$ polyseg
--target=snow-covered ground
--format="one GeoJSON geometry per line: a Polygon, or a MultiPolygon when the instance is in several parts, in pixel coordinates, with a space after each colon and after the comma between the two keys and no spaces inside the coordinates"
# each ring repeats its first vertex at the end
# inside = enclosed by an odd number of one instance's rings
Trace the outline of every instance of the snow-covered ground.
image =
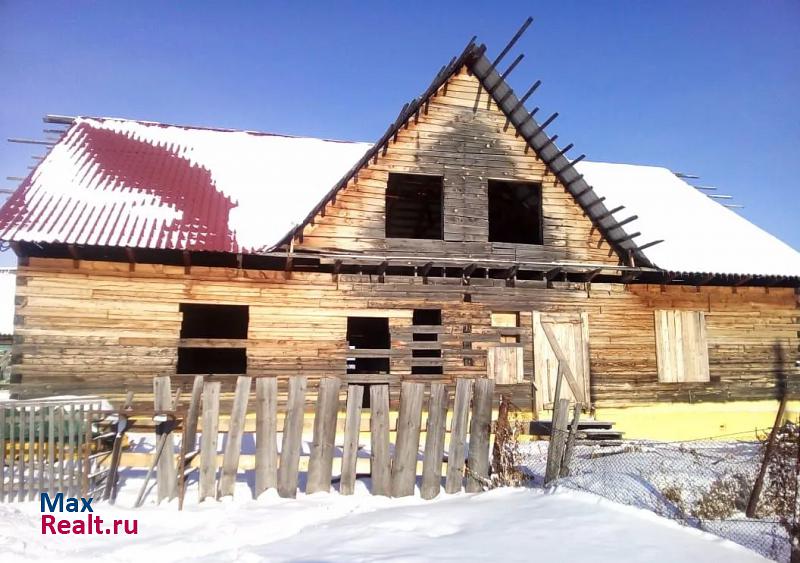
{"type": "MultiPolygon", "coordinates": [[[[94,512],[107,522],[113,519],[138,519],[138,535],[42,536],[39,503],[0,504],[0,550],[2,561],[148,561],[166,562],[186,560],[205,561],[480,561],[494,559],[509,561],[567,561],[587,556],[595,563],[626,561],[693,561],[734,563],[765,560],[757,554],[726,540],[678,524],[644,510],[620,505],[590,494],[561,489],[549,494],[536,489],[497,489],[486,493],[443,495],[430,502],[417,496],[399,499],[370,496],[363,482],[359,482],[354,496],[320,493],[308,496],[300,494],[296,500],[279,499],[272,490],[252,501],[247,483],[238,483],[235,499],[196,503],[196,490],[188,490],[186,509],[179,514],[175,502],[156,506],[151,502],[138,509],[130,509],[139,483],[128,479],[115,507],[98,503],[94,512]]],[[[86,518],[82,513],[71,518],[86,518]]]]}

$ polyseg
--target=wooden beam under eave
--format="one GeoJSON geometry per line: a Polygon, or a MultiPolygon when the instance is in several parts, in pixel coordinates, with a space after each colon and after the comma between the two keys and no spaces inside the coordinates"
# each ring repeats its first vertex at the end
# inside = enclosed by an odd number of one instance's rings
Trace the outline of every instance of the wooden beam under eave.
{"type": "Polygon", "coordinates": [[[77,270],[80,266],[80,257],[78,249],[74,244],[68,244],[67,249],[69,253],[73,260],[73,267],[77,270]]]}
{"type": "Polygon", "coordinates": [[[551,282],[563,272],[563,268],[557,267],[552,269],[545,272],[544,274],[544,278],[547,282],[551,282]]]}
{"type": "Polygon", "coordinates": [[[586,283],[588,283],[592,282],[595,277],[601,273],[602,269],[598,268],[589,271],[584,274],[582,281],[586,283]]]}
{"type": "Polygon", "coordinates": [[[184,268],[185,274],[187,275],[191,273],[191,252],[184,250],[182,253],[182,257],[184,268]]]}
{"type": "Polygon", "coordinates": [[[635,280],[635,279],[639,277],[640,273],[638,272],[624,272],[621,278],[623,283],[627,284],[635,280]]]}
{"type": "Polygon", "coordinates": [[[134,273],[135,269],[135,265],[136,261],[135,252],[133,248],[129,247],[125,247],[125,253],[128,260],[129,266],[129,271],[134,273]]]}
{"type": "Polygon", "coordinates": [[[739,287],[744,285],[753,280],[753,276],[745,276],[740,279],[734,283],[734,287],[739,287]]]}

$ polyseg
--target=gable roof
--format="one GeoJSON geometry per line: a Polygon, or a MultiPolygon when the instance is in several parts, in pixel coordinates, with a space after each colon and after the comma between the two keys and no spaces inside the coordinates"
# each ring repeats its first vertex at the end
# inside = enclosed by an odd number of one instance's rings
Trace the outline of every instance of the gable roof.
{"type": "Polygon", "coordinates": [[[800,252],[706,195],[664,167],[582,161],[575,167],[604,199],[609,208],[625,205],[626,214],[639,216],[635,223],[643,239],[664,241],[645,250],[648,259],[657,267],[675,274],[723,274],[754,277],[779,276],[800,277],[800,252]]]}
{"type": "Polygon", "coordinates": [[[303,231],[348,182],[390,145],[400,129],[426,109],[427,101],[465,65],[479,80],[522,137],[555,174],[625,263],[654,267],[671,272],[747,276],[780,276],[800,279],[800,253],[704,195],[664,168],[571,161],[544,130],[550,119],[539,125],[484,54],[486,48],[472,43],[439,72],[425,92],[404,106],[397,118],[376,143],[355,143],[242,131],[181,126],[113,118],[74,118],[64,135],[0,210],[0,240],[11,242],[51,243],[197,251],[256,253],[271,251],[303,231]],[[638,218],[630,235],[611,211],[622,205],[638,218]],[[675,220],[689,208],[695,220],[675,220]],[[663,243],[638,245],[634,240],[641,234],[641,240],[663,243]]]}

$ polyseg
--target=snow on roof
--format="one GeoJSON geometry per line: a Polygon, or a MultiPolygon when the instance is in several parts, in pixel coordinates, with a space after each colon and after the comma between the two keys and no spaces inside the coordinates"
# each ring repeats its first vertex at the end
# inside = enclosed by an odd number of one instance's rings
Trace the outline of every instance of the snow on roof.
{"type": "Polygon", "coordinates": [[[16,286],[16,272],[12,269],[4,268],[0,270],[0,335],[6,336],[13,334],[14,330],[15,300],[16,286]]]}
{"type": "MultiPolygon", "coordinates": [[[[0,240],[10,241],[249,253],[273,249],[289,233],[370,148],[370,144],[172,125],[111,118],[77,118],[66,134],[0,210],[0,240]]],[[[641,241],[665,240],[643,251],[646,258],[662,269],[679,272],[756,275],[800,276],[800,253],[690,186],[663,167],[581,162],[576,168],[610,209],[624,204],[627,214],[639,216],[630,226],[641,233],[641,241]]]]}
{"type": "Polygon", "coordinates": [[[0,236],[3,240],[231,252],[250,252],[274,247],[371,145],[247,132],[194,128],[127,120],[78,118],[64,136],[0,211],[0,236]]]}
{"type": "Polygon", "coordinates": [[[592,162],[581,162],[575,166],[585,177],[597,194],[606,198],[605,203],[609,210],[624,204],[625,210],[616,215],[621,218],[635,214],[639,218],[631,224],[631,230],[642,232],[641,240],[664,240],[660,243],[644,250],[646,256],[658,267],[667,271],[768,276],[800,276],[800,253],[728,208],[718,203],[682,180],[669,170],[662,167],[592,162]]]}

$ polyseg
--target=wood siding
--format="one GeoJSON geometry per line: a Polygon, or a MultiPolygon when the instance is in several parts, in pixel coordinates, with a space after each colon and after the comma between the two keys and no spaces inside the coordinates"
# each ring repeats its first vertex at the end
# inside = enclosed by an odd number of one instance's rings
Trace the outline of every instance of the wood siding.
{"type": "Polygon", "coordinates": [[[567,260],[617,264],[619,260],[572,197],[508,124],[504,116],[475,77],[463,70],[449,81],[430,102],[427,114],[421,112],[417,122],[412,118],[407,128],[401,129],[396,141],[337,196],[335,204],[327,206],[324,216],[305,229],[303,241],[295,248],[358,251],[386,254],[417,254],[423,251],[426,256],[457,256],[520,260],[567,260]],[[444,179],[443,214],[443,240],[385,239],[385,198],[389,172],[441,175],[444,179]],[[542,183],[543,245],[533,245],[489,242],[487,179],[514,180],[542,183]]]}
{"type": "Polygon", "coordinates": [[[533,371],[532,313],[588,313],[591,397],[597,406],[625,405],[653,401],[769,399],[796,369],[793,365],[798,353],[798,298],[793,289],[687,287],[679,286],[553,283],[520,280],[510,288],[502,280],[474,279],[466,287],[460,278],[423,278],[386,276],[384,283],[371,276],[193,267],[188,275],[183,267],[137,264],[133,272],[123,263],[75,261],[31,258],[29,266],[19,268],[13,370],[26,384],[72,382],[76,389],[150,387],[152,376],[175,373],[181,318],[179,303],[245,304],[249,306],[248,371],[251,375],[308,375],[311,386],[324,375],[343,376],[346,368],[346,317],[351,316],[388,316],[391,334],[391,378],[451,382],[454,376],[486,377],[486,348],[516,334],[524,351],[524,381],[518,385],[497,387],[509,390],[520,407],[530,408],[533,371]],[[699,310],[705,313],[711,381],[707,383],[658,383],[654,314],[655,309],[699,310]],[[441,344],[444,375],[411,375],[412,316],[414,308],[441,308],[442,314],[441,344]],[[492,312],[519,312],[519,327],[492,327],[492,312]]]}

